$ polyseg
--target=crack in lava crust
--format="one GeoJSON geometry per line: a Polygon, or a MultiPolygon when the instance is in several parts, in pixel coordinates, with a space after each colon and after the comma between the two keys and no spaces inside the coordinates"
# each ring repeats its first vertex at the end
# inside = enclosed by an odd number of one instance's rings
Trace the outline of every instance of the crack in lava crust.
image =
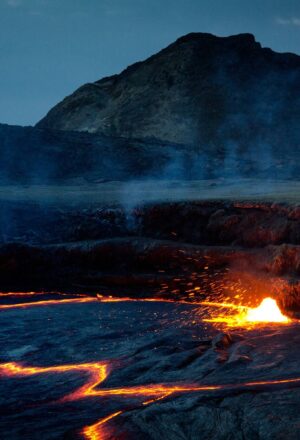
{"type": "MultiPolygon", "coordinates": [[[[111,366],[110,362],[100,362],[42,367],[24,366],[18,363],[12,362],[0,364],[1,377],[19,377],[80,371],[89,373],[89,378],[86,384],[61,399],[60,402],[71,401],[91,397],[100,397],[117,396],[151,398],[142,402],[142,405],[147,405],[175,394],[195,392],[211,392],[223,390],[231,391],[238,390],[243,391],[255,389],[257,391],[268,389],[278,386],[291,386],[296,387],[300,386],[300,378],[286,378],[263,381],[244,382],[236,384],[184,384],[180,383],[176,384],[152,384],[120,388],[96,389],[108,377],[111,366]]],[[[82,429],[82,434],[86,440],[105,440],[107,431],[106,423],[124,412],[125,411],[118,411],[111,414],[91,425],[87,426],[82,429]]]]}

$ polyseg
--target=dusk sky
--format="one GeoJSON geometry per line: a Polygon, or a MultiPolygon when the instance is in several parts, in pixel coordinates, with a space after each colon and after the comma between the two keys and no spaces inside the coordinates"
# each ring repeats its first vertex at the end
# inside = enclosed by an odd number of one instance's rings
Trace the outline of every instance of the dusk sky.
{"type": "Polygon", "coordinates": [[[169,44],[181,35],[191,32],[209,32],[222,36],[247,32],[253,33],[258,41],[264,46],[280,52],[295,52],[300,54],[300,0],[0,0],[0,36],[1,52],[0,89],[1,93],[0,110],[0,122],[4,123],[25,125],[34,124],[47,113],[51,107],[83,83],[97,80],[104,76],[118,73],[131,63],[144,59],[169,44]]]}

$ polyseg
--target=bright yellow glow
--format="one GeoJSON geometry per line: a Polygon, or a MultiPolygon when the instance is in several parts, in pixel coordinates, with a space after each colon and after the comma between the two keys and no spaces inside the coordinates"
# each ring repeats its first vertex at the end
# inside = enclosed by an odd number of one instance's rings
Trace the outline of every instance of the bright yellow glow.
{"type": "Polygon", "coordinates": [[[291,322],[291,319],[282,314],[275,300],[268,297],[263,300],[259,306],[255,308],[243,306],[236,306],[232,304],[222,303],[216,303],[208,302],[203,304],[222,309],[221,312],[212,313],[211,318],[203,319],[204,322],[220,323],[230,327],[242,327],[251,329],[259,324],[264,325],[267,323],[274,324],[274,323],[281,324],[286,324],[291,322]],[[228,310],[236,310],[236,313],[228,313],[228,310]]]}
{"type": "Polygon", "coordinates": [[[284,316],[281,312],[275,300],[271,298],[265,298],[257,308],[250,308],[247,312],[245,319],[249,322],[275,322],[282,323],[290,321],[288,317],[284,316]]]}

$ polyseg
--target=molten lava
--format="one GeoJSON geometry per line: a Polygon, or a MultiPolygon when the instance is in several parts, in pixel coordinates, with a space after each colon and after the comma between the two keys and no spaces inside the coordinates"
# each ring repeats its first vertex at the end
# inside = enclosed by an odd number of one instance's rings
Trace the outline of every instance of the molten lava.
{"type": "Polygon", "coordinates": [[[73,304],[97,302],[97,299],[92,297],[80,297],[80,298],[58,299],[52,299],[21,303],[7,304],[1,304],[0,306],[0,310],[14,309],[19,308],[24,308],[42,306],[58,305],[63,304],[73,304]]]}
{"type": "Polygon", "coordinates": [[[251,328],[256,325],[269,323],[286,324],[292,321],[287,316],[283,315],[274,299],[268,297],[264,299],[258,307],[254,308],[227,303],[207,302],[203,302],[202,305],[219,309],[226,310],[223,312],[212,312],[212,317],[204,320],[205,322],[222,323],[230,327],[246,327],[251,328]],[[228,313],[228,309],[236,312],[232,314],[228,313]]]}
{"type": "MultiPolygon", "coordinates": [[[[108,377],[109,371],[111,366],[109,362],[99,362],[80,364],[52,366],[48,367],[28,367],[15,362],[0,364],[0,372],[2,377],[18,377],[31,376],[45,374],[54,374],[78,371],[88,373],[89,377],[86,384],[61,399],[61,402],[78,400],[83,398],[94,397],[121,396],[137,398],[138,397],[142,398],[142,405],[147,405],[175,394],[197,392],[215,392],[221,390],[253,389],[260,390],[268,389],[272,387],[287,385],[296,387],[300,387],[300,378],[285,378],[262,381],[254,381],[231,384],[186,384],[182,383],[174,384],[149,384],[137,386],[118,388],[97,388],[108,377]],[[143,400],[147,397],[152,397],[151,399],[143,400]]],[[[117,411],[82,429],[82,434],[86,440],[105,440],[107,432],[106,423],[112,419],[123,413],[123,411],[117,411]]]]}
{"type": "Polygon", "coordinates": [[[250,308],[247,312],[245,318],[247,322],[261,322],[282,323],[286,323],[290,321],[290,319],[284,315],[283,315],[278,306],[276,301],[271,298],[265,298],[257,308],[250,308]]]}

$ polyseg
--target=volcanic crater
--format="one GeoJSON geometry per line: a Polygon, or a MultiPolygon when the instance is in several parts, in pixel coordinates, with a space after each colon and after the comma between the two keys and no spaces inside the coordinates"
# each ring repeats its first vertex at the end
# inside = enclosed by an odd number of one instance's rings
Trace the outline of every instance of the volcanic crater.
{"type": "Polygon", "coordinates": [[[0,257],[0,269],[3,291],[0,297],[1,343],[1,414],[0,431],[4,438],[37,439],[84,438],[88,440],[121,439],[230,439],[274,439],[299,437],[298,407],[300,378],[298,369],[299,257],[299,235],[300,209],[297,199],[284,203],[278,196],[268,200],[253,196],[235,200],[231,197],[183,200],[181,195],[171,200],[161,197],[156,200],[128,203],[99,201],[109,188],[105,182],[95,189],[95,201],[87,203],[73,199],[66,190],[63,203],[51,193],[42,201],[25,188],[17,200],[2,195],[1,209],[11,220],[3,232],[0,257]]]}

